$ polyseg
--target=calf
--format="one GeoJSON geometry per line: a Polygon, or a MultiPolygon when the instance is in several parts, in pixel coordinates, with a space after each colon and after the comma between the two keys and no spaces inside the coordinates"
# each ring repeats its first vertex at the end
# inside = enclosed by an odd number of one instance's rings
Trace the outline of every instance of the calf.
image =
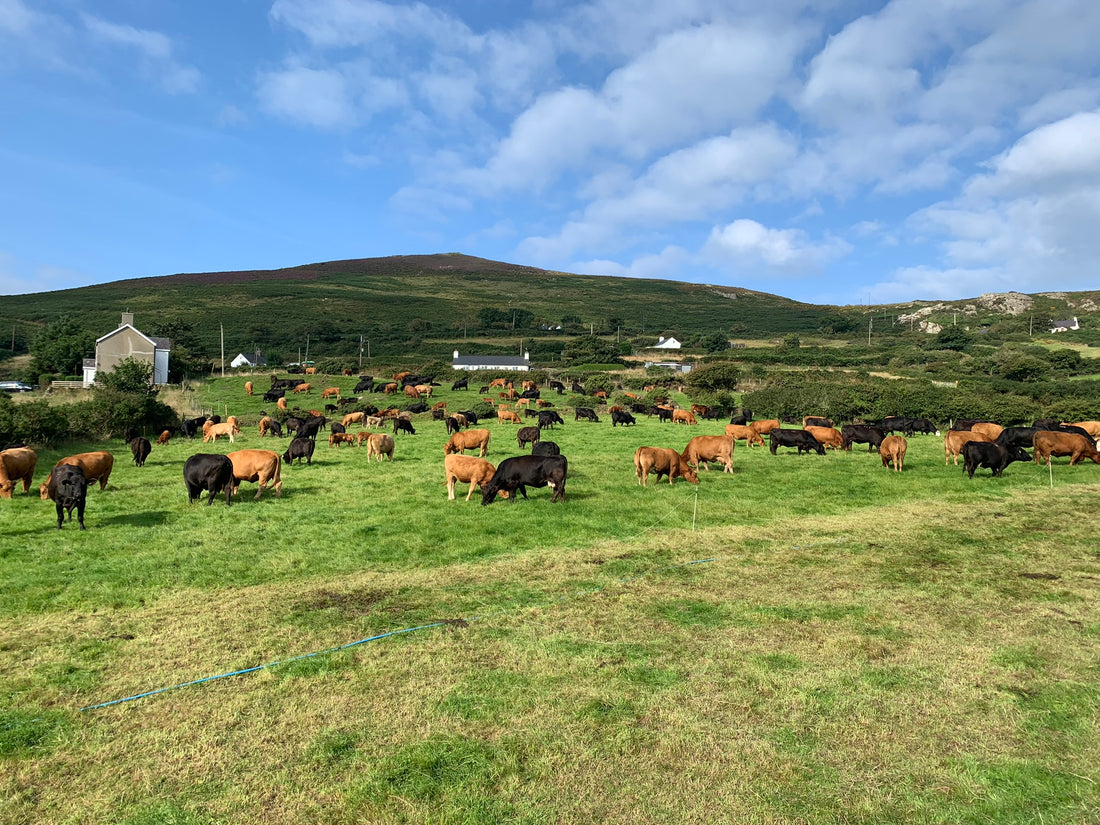
{"type": "Polygon", "coordinates": [[[37,461],[37,455],[34,450],[27,447],[16,447],[0,451],[0,498],[11,499],[17,482],[22,482],[24,494],[28,493],[30,488],[37,461]]]}
{"type": "Polygon", "coordinates": [[[883,467],[887,467],[892,463],[895,472],[901,472],[904,464],[904,459],[907,449],[907,442],[904,437],[895,435],[889,435],[884,438],[879,448],[883,467]]]}
{"type": "Polygon", "coordinates": [[[636,421],[634,417],[631,413],[624,411],[615,411],[611,413],[612,426],[621,425],[635,425],[636,421]]]}
{"type": "Polygon", "coordinates": [[[532,455],[541,456],[553,456],[560,455],[560,449],[557,443],[550,441],[539,441],[532,446],[532,455]]]}
{"type": "Polygon", "coordinates": [[[333,432],[335,433],[330,433],[329,442],[330,448],[342,444],[355,445],[355,437],[350,434],[333,432]]]}
{"type": "Polygon", "coordinates": [[[454,433],[445,445],[444,450],[445,455],[457,453],[462,454],[467,449],[478,449],[480,458],[486,456],[492,433],[487,429],[474,429],[454,433]]]}
{"type": "Polygon", "coordinates": [[[228,457],[218,454],[195,454],[188,458],[184,465],[183,476],[188,493],[189,505],[201,497],[203,491],[209,491],[207,506],[211,505],[214,497],[224,490],[226,506],[230,506],[231,496],[234,483],[233,464],[228,457]]]}
{"type": "Polygon", "coordinates": [[[697,473],[685,460],[683,455],[670,448],[643,447],[638,448],[634,455],[634,465],[640,486],[646,486],[649,474],[655,474],[659,483],[661,476],[668,476],[670,486],[676,477],[684,477],[689,483],[699,484],[697,473]]]}
{"type": "Polygon", "coordinates": [[[981,467],[986,467],[990,468],[994,477],[1001,476],[1008,464],[1014,461],[1030,461],[1031,457],[1021,448],[1017,446],[1007,446],[1001,443],[972,440],[966,443],[963,448],[964,466],[969,478],[973,479],[974,471],[981,467]]]}
{"type": "Polygon", "coordinates": [[[390,435],[383,433],[371,433],[368,443],[368,461],[372,456],[377,456],[377,461],[382,461],[384,455],[389,461],[393,462],[395,443],[393,439],[390,435]]]}
{"type": "Polygon", "coordinates": [[[270,481],[277,497],[281,497],[282,482],[279,455],[272,451],[256,449],[246,449],[227,454],[233,466],[233,480],[232,494],[237,495],[241,481],[258,482],[258,489],[254,499],[259,499],[270,481]]]}
{"type": "Polygon", "coordinates": [[[673,412],[672,408],[660,405],[654,405],[649,408],[648,413],[651,418],[654,414],[658,416],[659,422],[672,421],[672,416],[673,412]]]}
{"type": "Polygon", "coordinates": [[[167,429],[162,431],[157,440],[158,445],[166,445],[170,442],[171,436],[171,431],[167,429]]]}
{"type": "Polygon", "coordinates": [[[564,501],[567,472],[567,459],[563,456],[535,456],[531,455],[508,458],[501,462],[490,481],[482,486],[482,505],[488,505],[502,492],[508,493],[514,504],[517,491],[527,499],[526,486],[537,487],[548,486],[554,491],[550,502],[564,501]]]}
{"type": "Polygon", "coordinates": [[[799,456],[805,452],[814,451],[821,455],[825,455],[825,448],[812,434],[804,430],[774,428],[769,433],[770,440],[769,449],[774,456],[779,446],[797,448],[799,456]]]}
{"type": "Polygon", "coordinates": [[[410,420],[399,417],[393,419],[393,434],[397,434],[398,432],[407,433],[415,435],[415,430],[410,420]]]}
{"type": "Polygon", "coordinates": [[[541,430],[537,427],[529,427],[521,427],[517,432],[517,438],[518,448],[522,450],[526,444],[535,444],[540,440],[541,430]]]}
{"type": "Polygon", "coordinates": [[[300,462],[304,457],[307,461],[307,465],[311,465],[312,456],[315,448],[315,440],[310,438],[296,437],[291,440],[287,449],[282,457],[284,462],[289,465],[296,460],[300,466],[300,462]]]}
{"type": "Polygon", "coordinates": [[[62,465],[54,468],[49,480],[47,494],[55,503],[58,529],[62,529],[64,513],[68,512],[68,519],[71,523],[73,509],[77,509],[79,529],[85,530],[84,517],[88,482],[80,466],[70,465],[62,465]]]}
{"type": "Polygon", "coordinates": [[[731,436],[719,435],[710,436],[697,436],[690,439],[682,454],[685,461],[690,465],[694,465],[695,469],[709,470],[707,462],[718,461],[722,463],[724,472],[733,473],[732,459],[734,448],[734,440],[731,436]]]}
{"type": "Polygon", "coordinates": [[[132,452],[134,464],[139,467],[143,467],[147,458],[151,451],[151,444],[148,439],[139,436],[132,439],[129,443],[132,452]]]}
{"type": "Polygon", "coordinates": [[[321,396],[322,400],[330,398],[334,398],[339,399],[341,391],[339,387],[329,387],[324,389],[323,390],[321,396]]]}
{"type": "Polygon", "coordinates": [[[446,455],[444,460],[445,470],[445,480],[448,491],[448,500],[455,500],[454,489],[456,482],[468,482],[470,486],[466,501],[471,499],[475,486],[483,487],[489,483],[497,469],[489,462],[479,457],[457,455],[446,455]]]}

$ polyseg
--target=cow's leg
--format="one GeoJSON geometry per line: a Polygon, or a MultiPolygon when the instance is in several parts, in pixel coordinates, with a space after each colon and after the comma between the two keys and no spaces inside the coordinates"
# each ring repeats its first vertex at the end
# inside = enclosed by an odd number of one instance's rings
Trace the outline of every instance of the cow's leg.
{"type": "MultiPolygon", "coordinates": [[[[78,521],[80,530],[85,530],[84,515],[86,501],[83,498],[78,501],[76,507],[77,507],[78,521]]],[[[71,511],[70,513],[70,522],[71,520],[71,511]]]]}

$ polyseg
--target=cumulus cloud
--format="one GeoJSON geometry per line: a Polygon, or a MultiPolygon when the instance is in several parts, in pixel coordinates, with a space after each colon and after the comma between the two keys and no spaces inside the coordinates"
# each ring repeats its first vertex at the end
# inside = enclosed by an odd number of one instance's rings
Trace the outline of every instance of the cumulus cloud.
{"type": "Polygon", "coordinates": [[[262,107],[269,112],[297,122],[323,128],[341,127],[351,124],[355,118],[354,109],[349,99],[347,85],[343,76],[338,72],[330,70],[321,70],[300,66],[294,66],[279,71],[263,73],[259,76],[257,93],[262,107]]]}
{"type": "Polygon", "coordinates": [[[814,243],[804,231],[796,229],[771,229],[751,219],[738,219],[724,226],[714,228],[703,251],[705,257],[726,267],[763,267],[797,273],[817,271],[825,264],[850,252],[852,246],[841,239],[829,239],[821,243],[814,243]]]}

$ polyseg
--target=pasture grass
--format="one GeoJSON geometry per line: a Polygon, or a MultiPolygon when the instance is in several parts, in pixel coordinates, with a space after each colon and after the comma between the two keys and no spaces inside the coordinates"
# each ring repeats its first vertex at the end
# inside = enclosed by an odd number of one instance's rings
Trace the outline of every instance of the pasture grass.
{"type": "MultiPolygon", "coordinates": [[[[54,528],[53,506],[33,495],[0,502],[0,800],[0,823],[325,823],[800,822],[1088,823],[1100,816],[1097,759],[1100,754],[1100,546],[1088,515],[1100,489],[1100,467],[1054,464],[1052,490],[1046,468],[1013,463],[999,480],[944,464],[940,438],[916,436],[903,474],[883,469],[876,453],[809,455],[737,447],[734,474],[704,473],[700,484],[637,486],[630,458],[639,444],[682,448],[690,435],[721,431],[715,422],[688,429],[645,419],[628,429],[569,421],[551,434],[571,461],[565,503],[551,505],[545,488],[514,504],[447,501],[442,476],[443,425],[424,418],[414,436],[398,436],[394,463],[368,463],[365,450],[319,444],[313,466],[283,466],[284,497],[255,500],[247,482],[232,507],[187,505],[181,466],[189,454],[231,447],[174,440],[137,469],[119,441],[111,484],[89,492],[86,532],[54,528]],[[80,708],[276,661],[280,664],[91,711],[80,708]],[[352,641],[423,625],[430,627],[345,648],[352,641]]],[[[491,461],[515,454],[514,428],[492,424],[491,461]]],[[[253,426],[235,446],[285,448],[286,440],[260,440],[253,426]]],[[[41,454],[39,478],[62,453],[41,454]]]]}

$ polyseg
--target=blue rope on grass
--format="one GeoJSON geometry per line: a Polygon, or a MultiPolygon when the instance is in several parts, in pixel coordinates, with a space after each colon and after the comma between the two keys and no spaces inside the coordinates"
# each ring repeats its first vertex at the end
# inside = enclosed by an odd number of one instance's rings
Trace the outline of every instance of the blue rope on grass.
{"type": "MultiPolygon", "coordinates": [[[[80,708],[81,712],[104,708],[145,698],[166,692],[226,678],[247,674],[301,660],[334,653],[367,643],[395,636],[447,625],[459,623],[454,620],[442,620],[427,624],[386,632],[338,646],[252,667],[210,676],[109,701],[80,708]]],[[[502,610],[489,614],[458,620],[467,623],[484,619],[521,609],[533,609],[558,604],[569,599],[598,592],[611,585],[606,585],[564,596],[526,608],[515,608],[511,610],[502,610]]],[[[716,561],[716,558],[707,558],[663,567],[634,576],[620,579],[611,584],[627,583],[641,578],[654,572],[716,561]]]]}

